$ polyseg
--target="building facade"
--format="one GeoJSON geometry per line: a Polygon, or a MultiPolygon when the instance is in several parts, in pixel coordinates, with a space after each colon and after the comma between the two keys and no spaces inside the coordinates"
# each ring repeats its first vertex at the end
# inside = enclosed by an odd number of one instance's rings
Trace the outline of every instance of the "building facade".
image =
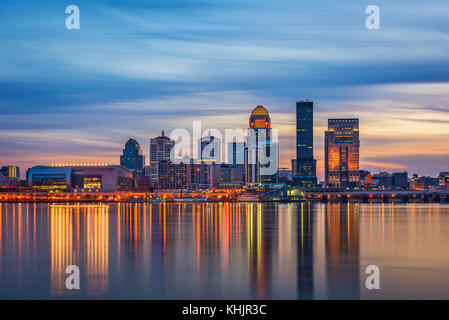
{"type": "Polygon", "coordinates": [[[326,186],[337,187],[354,187],[360,183],[359,158],[360,141],[359,140],[359,119],[328,119],[328,129],[325,133],[325,176],[326,186]]]}
{"type": "Polygon", "coordinates": [[[158,174],[157,185],[157,189],[164,190],[172,190],[187,189],[188,175],[188,165],[183,163],[174,163],[170,161],[162,160],[158,162],[158,174]]]}
{"type": "Polygon", "coordinates": [[[145,163],[145,159],[143,155],[142,156],[142,151],[140,145],[137,141],[133,139],[129,139],[125,145],[125,148],[123,149],[123,153],[120,157],[120,165],[132,171],[135,178],[140,177],[138,176],[143,176],[145,163]]]}
{"type": "Polygon", "coordinates": [[[187,171],[188,189],[206,189],[213,188],[215,184],[215,167],[218,166],[214,163],[210,164],[201,162],[199,163],[195,163],[191,162],[191,163],[187,165],[187,171]]]}
{"type": "Polygon", "coordinates": [[[154,138],[150,140],[150,150],[149,148],[150,159],[149,174],[152,182],[154,186],[158,186],[158,177],[159,163],[163,161],[171,161],[171,152],[174,146],[175,142],[171,140],[165,135],[163,130],[161,136],[154,138]]]}
{"type": "Polygon", "coordinates": [[[309,101],[300,101],[302,102],[297,102],[296,109],[296,167],[293,183],[294,185],[300,187],[311,187],[317,185],[316,169],[314,157],[313,138],[313,102],[309,101]]]}

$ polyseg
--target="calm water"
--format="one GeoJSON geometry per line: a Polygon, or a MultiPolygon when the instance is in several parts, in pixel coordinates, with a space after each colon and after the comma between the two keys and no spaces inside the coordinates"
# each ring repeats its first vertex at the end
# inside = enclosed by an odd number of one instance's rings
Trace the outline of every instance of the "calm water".
{"type": "Polygon", "coordinates": [[[213,299],[336,299],[429,298],[449,299],[449,206],[441,204],[348,204],[252,204],[120,204],[116,205],[0,204],[0,298],[58,298],[213,299]],[[65,268],[69,265],[78,265],[81,273],[81,288],[78,292],[65,289],[65,268]],[[380,291],[365,290],[365,267],[373,264],[381,269],[380,291]]]}

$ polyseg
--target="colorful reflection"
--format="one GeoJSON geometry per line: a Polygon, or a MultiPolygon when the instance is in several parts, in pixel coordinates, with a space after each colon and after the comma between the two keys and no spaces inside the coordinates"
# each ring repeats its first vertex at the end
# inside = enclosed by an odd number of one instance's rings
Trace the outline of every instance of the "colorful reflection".
{"type": "Polygon", "coordinates": [[[435,204],[322,204],[302,203],[284,204],[264,203],[138,204],[121,203],[112,205],[100,204],[0,204],[0,298],[71,298],[210,299],[330,299],[415,298],[420,297],[449,298],[449,280],[444,275],[449,265],[449,253],[446,249],[449,242],[449,206],[435,204]],[[365,267],[371,264],[377,264],[382,272],[382,291],[370,292],[365,289],[365,267]],[[65,286],[67,265],[78,265],[81,273],[81,290],[69,291],[65,286]]]}

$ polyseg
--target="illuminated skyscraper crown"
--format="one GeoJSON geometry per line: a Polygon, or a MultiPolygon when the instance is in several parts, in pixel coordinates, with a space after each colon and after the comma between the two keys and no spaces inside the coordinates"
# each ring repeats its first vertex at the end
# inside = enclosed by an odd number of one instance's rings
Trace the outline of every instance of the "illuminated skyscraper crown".
{"type": "Polygon", "coordinates": [[[261,129],[267,129],[271,128],[271,120],[268,112],[266,108],[265,109],[262,105],[258,105],[252,112],[249,121],[249,126],[250,128],[261,129]]]}

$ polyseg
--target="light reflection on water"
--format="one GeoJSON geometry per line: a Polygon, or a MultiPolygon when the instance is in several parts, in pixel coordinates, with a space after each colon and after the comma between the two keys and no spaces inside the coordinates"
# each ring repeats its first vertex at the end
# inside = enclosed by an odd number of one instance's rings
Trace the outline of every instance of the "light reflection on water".
{"type": "Polygon", "coordinates": [[[343,299],[409,298],[449,298],[449,206],[440,204],[329,204],[295,203],[291,204],[225,203],[218,204],[0,204],[0,298],[122,298],[151,299],[343,299]],[[379,266],[381,273],[381,290],[369,292],[365,287],[365,267],[372,264],[379,266]],[[81,288],[78,292],[65,289],[65,267],[74,264],[81,268],[81,288]]]}

